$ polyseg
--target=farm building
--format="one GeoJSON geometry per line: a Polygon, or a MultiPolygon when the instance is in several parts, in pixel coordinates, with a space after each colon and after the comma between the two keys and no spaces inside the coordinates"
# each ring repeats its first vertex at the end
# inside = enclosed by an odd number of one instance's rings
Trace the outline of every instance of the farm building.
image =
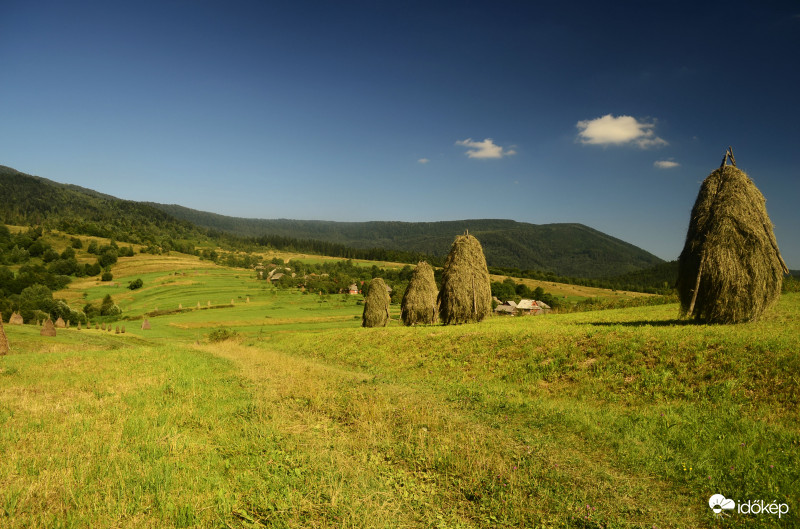
{"type": "Polygon", "coordinates": [[[516,309],[510,305],[505,304],[501,304],[496,307],[494,311],[496,315],[509,316],[515,316],[516,312],[516,309]]]}
{"type": "Polygon", "coordinates": [[[359,292],[358,286],[355,284],[351,284],[348,288],[348,294],[353,295],[357,295],[359,292]]]}
{"type": "Polygon", "coordinates": [[[532,315],[536,316],[545,314],[551,312],[550,306],[540,301],[526,299],[522,299],[517,306],[517,310],[520,315],[532,315]]]}

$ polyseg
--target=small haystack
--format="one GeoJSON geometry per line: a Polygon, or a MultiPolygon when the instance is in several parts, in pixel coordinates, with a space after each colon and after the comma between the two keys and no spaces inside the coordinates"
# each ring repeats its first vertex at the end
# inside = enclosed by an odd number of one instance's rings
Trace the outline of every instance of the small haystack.
{"type": "Polygon", "coordinates": [[[125,325],[121,326],[121,331],[120,329],[121,334],[124,334],[125,332],[125,326],[123,326],[125,325]]]}
{"type": "Polygon", "coordinates": [[[2,315],[0,312],[0,356],[7,355],[10,351],[9,343],[3,327],[2,315]]]}
{"type": "Polygon", "coordinates": [[[151,328],[150,324],[149,319],[145,318],[141,326],[141,330],[150,330],[151,328]]]}
{"type": "Polygon", "coordinates": [[[198,300],[196,308],[199,309],[201,308],[201,305],[199,301],[198,300]]]}
{"type": "Polygon", "coordinates": [[[119,326],[115,326],[115,334],[120,334],[120,330],[119,326]]]}
{"type": "Polygon", "coordinates": [[[49,319],[45,320],[40,331],[40,335],[43,336],[56,337],[56,329],[51,319],[47,318],[49,319]]]}
{"type": "Polygon", "coordinates": [[[183,309],[182,303],[179,303],[179,305],[178,309],[181,310],[183,309]]]}
{"type": "Polygon", "coordinates": [[[387,325],[389,318],[389,312],[390,298],[384,281],[380,278],[373,278],[370,283],[368,292],[364,302],[364,309],[362,317],[362,327],[382,327],[387,325]]]}
{"type": "Polygon", "coordinates": [[[492,309],[490,279],[482,248],[478,240],[467,233],[461,236],[457,236],[445,261],[442,278],[442,287],[438,297],[440,321],[445,324],[456,324],[481,321],[490,314],[492,309]]]}
{"type": "Polygon", "coordinates": [[[14,312],[10,318],[9,323],[9,324],[16,325],[22,325],[24,322],[23,318],[20,313],[14,312]]]}
{"type": "Polygon", "coordinates": [[[433,268],[426,262],[422,261],[418,263],[411,277],[401,302],[401,319],[405,325],[426,324],[434,324],[437,320],[437,299],[438,291],[434,277],[433,268]]]}
{"type": "Polygon", "coordinates": [[[720,168],[712,172],[703,182],[692,211],[684,248],[679,258],[679,274],[677,283],[682,313],[698,320],[714,323],[736,323],[756,320],[769,308],[776,303],[780,295],[783,277],[788,270],[780,254],[773,231],[773,226],[767,214],[764,197],[747,175],[736,167],[730,147],[720,168]],[[725,165],[729,158],[733,165],[725,165]]]}
{"type": "Polygon", "coordinates": [[[100,326],[100,328],[103,332],[104,331],[106,330],[106,326],[105,322],[102,322],[100,326]]]}
{"type": "Polygon", "coordinates": [[[76,329],[78,330],[82,330],[81,322],[79,321],[78,321],[76,329]]]}
{"type": "Polygon", "coordinates": [[[60,317],[58,317],[54,324],[56,328],[65,328],[66,326],[65,321],[60,317]]]}

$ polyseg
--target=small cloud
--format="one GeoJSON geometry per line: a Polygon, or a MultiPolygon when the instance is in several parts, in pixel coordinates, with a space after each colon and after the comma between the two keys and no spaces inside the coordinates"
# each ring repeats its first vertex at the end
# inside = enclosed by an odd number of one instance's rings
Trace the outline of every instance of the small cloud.
{"type": "Polygon", "coordinates": [[[655,161],[654,164],[655,167],[661,169],[669,169],[681,166],[680,164],[674,161],[670,160],[661,160],[659,161],[655,161]]]}
{"type": "Polygon", "coordinates": [[[591,120],[579,121],[576,125],[579,131],[577,140],[583,144],[596,145],[626,145],[631,144],[643,149],[668,145],[668,142],[654,134],[655,122],[650,123],[638,120],[631,116],[622,116],[616,117],[608,114],[602,117],[591,120]]]}
{"type": "Polygon", "coordinates": [[[426,158],[421,158],[416,161],[421,164],[426,164],[430,162],[430,160],[426,158]]]}
{"type": "Polygon", "coordinates": [[[470,137],[469,139],[456,141],[456,145],[467,147],[468,149],[466,153],[468,157],[481,159],[498,158],[515,154],[517,152],[512,148],[506,149],[495,144],[491,138],[484,139],[483,141],[473,141],[470,137]]]}

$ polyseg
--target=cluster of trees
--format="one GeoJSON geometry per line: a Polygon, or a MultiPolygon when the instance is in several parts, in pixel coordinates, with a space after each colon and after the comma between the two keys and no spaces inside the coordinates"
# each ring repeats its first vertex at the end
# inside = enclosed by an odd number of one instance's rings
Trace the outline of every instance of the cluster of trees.
{"type": "MultiPolygon", "coordinates": [[[[106,245],[99,245],[94,241],[90,242],[85,251],[97,257],[96,262],[80,264],[76,256],[78,250],[84,251],[82,241],[76,237],[71,237],[69,245],[60,254],[44,239],[44,229],[38,227],[12,234],[5,224],[0,224],[0,309],[6,321],[12,312],[19,311],[26,321],[42,320],[48,317],[55,319],[59,317],[74,322],[86,322],[86,311],[75,311],[62,301],[54,299],[52,293],[67,286],[74,277],[96,276],[101,275],[101,280],[111,280],[112,276],[109,268],[121,257],[134,256],[132,246],[120,247],[113,241],[106,245]]],[[[104,311],[99,306],[94,313],[105,315],[110,309],[104,311]]]]}
{"type": "MultiPolygon", "coordinates": [[[[356,265],[352,260],[326,261],[322,263],[307,263],[293,259],[287,263],[277,257],[266,265],[274,265],[276,271],[284,274],[281,278],[273,283],[280,288],[297,288],[304,287],[307,291],[334,294],[346,291],[351,284],[356,284],[364,297],[368,294],[370,280],[380,277],[391,290],[391,303],[400,303],[413,273],[414,269],[411,265],[406,265],[401,268],[381,268],[375,265],[369,267],[356,265]]],[[[513,300],[518,301],[523,298],[543,301],[555,309],[561,305],[559,300],[539,287],[532,290],[526,285],[508,278],[501,282],[491,282],[491,293],[502,301],[513,300]]],[[[442,286],[442,269],[435,269],[434,277],[438,289],[442,286]]],[[[266,271],[263,280],[267,277],[266,271]]]]}
{"type": "MultiPolygon", "coordinates": [[[[285,274],[278,280],[272,283],[281,288],[297,288],[302,287],[311,292],[321,292],[325,294],[334,294],[346,291],[351,284],[356,284],[365,296],[368,291],[368,284],[373,278],[380,277],[392,288],[391,298],[393,303],[399,303],[414,270],[409,264],[399,269],[392,269],[380,268],[375,265],[369,267],[356,265],[352,260],[328,261],[321,263],[306,263],[296,260],[291,260],[285,264],[280,258],[276,258],[265,264],[274,266],[276,271],[285,274]]],[[[263,279],[267,279],[268,272],[265,272],[263,279]]]]}
{"type": "Polygon", "coordinates": [[[588,278],[559,276],[551,272],[546,272],[538,270],[522,270],[515,268],[489,267],[490,273],[500,275],[583,286],[665,295],[675,294],[675,286],[678,270],[676,260],[656,265],[652,267],[609,278],[588,278]]]}
{"type": "Polygon", "coordinates": [[[419,252],[405,251],[382,248],[369,248],[365,249],[350,247],[342,244],[312,239],[297,239],[284,236],[271,235],[249,239],[252,243],[264,247],[270,247],[278,250],[313,254],[344,258],[405,263],[416,263],[424,260],[435,266],[440,266],[445,262],[443,258],[419,252]]]}

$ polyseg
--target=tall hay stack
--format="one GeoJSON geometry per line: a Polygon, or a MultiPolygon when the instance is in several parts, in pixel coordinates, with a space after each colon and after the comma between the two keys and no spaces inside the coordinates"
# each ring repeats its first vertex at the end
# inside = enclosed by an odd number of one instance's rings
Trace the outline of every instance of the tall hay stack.
{"type": "Polygon", "coordinates": [[[20,313],[14,312],[10,318],[9,323],[9,324],[16,325],[22,325],[24,322],[23,318],[20,313]]]}
{"type": "Polygon", "coordinates": [[[435,280],[433,268],[426,262],[420,261],[413,272],[401,302],[401,319],[405,325],[409,326],[417,324],[432,324],[437,322],[437,299],[438,291],[435,280]]]}
{"type": "Polygon", "coordinates": [[[370,283],[368,292],[365,298],[364,310],[362,316],[362,327],[382,327],[387,325],[389,318],[389,313],[390,297],[387,290],[385,282],[380,278],[373,278],[370,283]]]}
{"type": "Polygon", "coordinates": [[[10,350],[9,343],[3,327],[2,315],[0,312],[0,356],[8,354],[10,350]]]}
{"type": "Polygon", "coordinates": [[[711,323],[737,323],[758,320],[764,312],[776,303],[780,295],[783,277],[788,270],[780,254],[773,231],[773,226],[767,214],[764,197],[747,175],[736,167],[730,148],[720,168],[714,171],[704,180],[693,208],[684,248],[679,258],[679,272],[677,286],[683,315],[711,323]],[[733,165],[725,165],[730,155],[733,165]]]}
{"type": "Polygon", "coordinates": [[[43,336],[56,337],[56,329],[51,319],[49,318],[45,320],[40,331],[40,335],[43,336]]]}
{"type": "Polygon", "coordinates": [[[480,244],[476,237],[466,234],[457,236],[447,257],[444,265],[441,290],[438,296],[440,321],[445,324],[455,324],[475,322],[480,322],[492,312],[490,279],[485,258],[480,244]]]}

